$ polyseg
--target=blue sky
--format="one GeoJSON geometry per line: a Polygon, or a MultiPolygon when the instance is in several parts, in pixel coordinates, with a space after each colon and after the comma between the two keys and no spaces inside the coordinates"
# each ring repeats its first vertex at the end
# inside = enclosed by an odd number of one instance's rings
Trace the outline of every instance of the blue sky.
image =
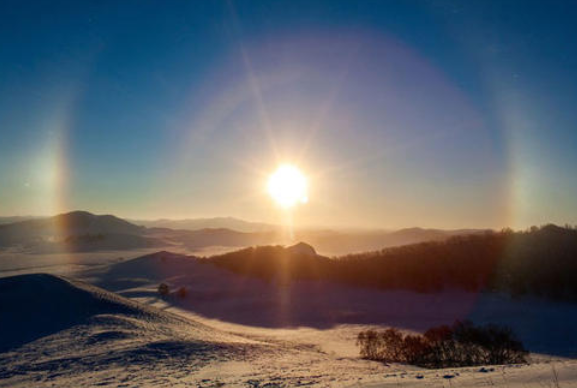
{"type": "Polygon", "coordinates": [[[575,44],[577,7],[573,2],[489,1],[264,1],[100,2],[3,2],[0,6],[0,215],[49,214],[76,209],[140,218],[220,216],[224,215],[275,222],[281,214],[265,193],[267,175],[281,162],[295,163],[309,176],[310,202],[295,210],[295,218],[300,225],[394,227],[522,227],[549,222],[577,223],[577,179],[573,169],[577,162],[577,48],[575,44]]]}

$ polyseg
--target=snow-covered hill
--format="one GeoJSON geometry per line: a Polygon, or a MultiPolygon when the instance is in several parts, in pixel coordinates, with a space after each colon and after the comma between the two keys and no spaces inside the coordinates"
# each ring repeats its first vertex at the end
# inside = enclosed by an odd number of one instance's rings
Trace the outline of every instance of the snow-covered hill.
{"type": "Polygon", "coordinates": [[[216,330],[205,325],[156,308],[144,305],[82,282],[45,274],[33,274],[0,279],[0,321],[2,325],[0,332],[0,386],[38,386],[55,384],[59,386],[82,386],[96,383],[95,379],[114,380],[119,384],[122,379],[153,384],[161,381],[174,373],[183,377],[200,369],[216,359],[222,361],[245,358],[262,345],[255,341],[216,330]]]}
{"type": "Polygon", "coordinates": [[[73,273],[91,283],[45,274],[32,274],[0,278],[0,387],[158,387],[188,386],[277,387],[305,386],[326,387],[452,387],[500,386],[510,388],[566,387],[577,386],[577,362],[566,357],[576,345],[571,334],[577,320],[574,305],[535,300],[516,300],[500,296],[450,292],[431,294],[356,289],[322,282],[298,282],[282,284],[242,276],[209,264],[207,260],[163,251],[124,261],[108,260],[100,264],[93,262],[73,273]],[[459,317],[465,316],[478,321],[503,322],[514,327],[530,349],[543,351],[530,357],[532,364],[519,366],[495,366],[425,370],[407,365],[385,364],[360,359],[354,340],[361,329],[391,325],[410,331],[417,331],[459,317]],[[159,282],[167,282],[172,293],[163,299],[157,292],[159,282]],[[186,287],[187,295],[183,299],[174,291],[186,287]]]}

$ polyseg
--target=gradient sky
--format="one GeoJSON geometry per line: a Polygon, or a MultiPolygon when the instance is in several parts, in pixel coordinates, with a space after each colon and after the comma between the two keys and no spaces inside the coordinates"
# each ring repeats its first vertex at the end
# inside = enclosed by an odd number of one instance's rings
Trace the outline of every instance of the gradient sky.
{"type": "Polygon", "coordinates": [[[1,1],[0,11],[0,215],[46,215],[77,209],[135,218],[230,216],[272,222],[279,221],[280,211],[265,194],[266,178],[281,161],[295,163],[309,176],[309,203],[296,209],[294,217],[299,225],[386,227],[525,227],[548,222],[577,224],[577,23],[577,2],[566,1],[213,1],[170,2],[128,1],[58,2],[1,1]]]}

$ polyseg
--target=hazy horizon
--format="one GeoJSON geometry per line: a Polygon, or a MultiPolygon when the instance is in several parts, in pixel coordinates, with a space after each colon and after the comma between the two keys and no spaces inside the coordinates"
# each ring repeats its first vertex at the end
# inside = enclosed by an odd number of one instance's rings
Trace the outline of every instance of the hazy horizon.
{"type": "MultiPolygon", "coordinates": [[[[111,215],[128,221],[133,223],[138,222],[151,222],[166,221],[170,222],[189,221],[195,221],[219,219],[227,219],[255,224],[260,224],[278,227],[283,227],[282,222],[269,222],[258,220],[227,215],[180,217],[169,218],[167,217],[151,218],[124,216],[107,212],[96,212],[83,209],[74,209],[52,214],[39,214],[35,215],[29,214],[9,214],[0,215],[0,218],[47,218],[69,213],[78,212],[87,212],[98,216],[105,215],[111,215]]],[[[573,227],[573,224],[556,224],[552,222],[546,222],[541,224],[527,225],[523,227],[513,228],[507,225],[497,227],[473,225],[466,225],[461,227],[445,228],[433,225],[409,225],[397,227],[388,227],[376,225],[354,225],[349,223],[341,224],[302,224],[295,226],[298,229],[320,229],[324,228],[329,229],[368,231],[392,231],[415,228],[427,229],[450,230],[468,229],[477,230],[489,229],[497,231],[509,228],[516,230],[526,230],[534,226],[544,226],[550,224],[561,226],[569,225],[573,227]]]]}

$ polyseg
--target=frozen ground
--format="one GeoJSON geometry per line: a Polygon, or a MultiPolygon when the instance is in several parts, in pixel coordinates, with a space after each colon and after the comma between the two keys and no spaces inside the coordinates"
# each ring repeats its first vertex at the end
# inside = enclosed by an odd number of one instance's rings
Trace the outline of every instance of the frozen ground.
{"type": "Polygon", "coordinates": [[[382,292],[354,289],[322,283],[298,283],[288,287],[240,277],[188,257],[164,253],[132,259],[144,252],[131,251],[76,255],[63,258],[50,255],[0,256],[0,276],[43,271],[84,280],[100,288],[81,282],[44,275],[36,275],[0,280],[0,387],[87,386],[135,387],[172,386],[345,386],[377,387],[381,386],[466,387],[491,386],[516,387],[577,387],[577,362],[570,358],[577,348],[575,335],[571,334],[577,322],[577,307],[569,304],[555,304],[538,300],[512,300],[496,295],[480,295],[452,292],[428,295],[405,292],[382,292]],[[416,332],[456,318],[470,318],[480,321],[502,322],[512,325],[533,352],[531,365],[440,370],[427,370],[401,365],[386,365],[359,359],[355,341],[356,334],[366,326],[391,325],[416,332]],[[162,280],[174,289],[184,285],[189,293],[185,299],[172,295],[164,300],[158,297],[155,289],[162,280]]]}

